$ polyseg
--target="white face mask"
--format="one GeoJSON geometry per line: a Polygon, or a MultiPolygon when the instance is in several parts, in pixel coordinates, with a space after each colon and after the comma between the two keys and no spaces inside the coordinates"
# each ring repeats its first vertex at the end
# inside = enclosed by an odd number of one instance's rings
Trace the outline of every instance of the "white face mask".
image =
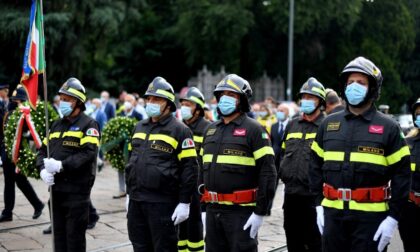
{"type": "Polygon", "coordinates": [[[127,110],[131,110],[133,107],[132,103],[131,103],[127,101],[125,101],[124,104],[124,108],[127,110]]]}

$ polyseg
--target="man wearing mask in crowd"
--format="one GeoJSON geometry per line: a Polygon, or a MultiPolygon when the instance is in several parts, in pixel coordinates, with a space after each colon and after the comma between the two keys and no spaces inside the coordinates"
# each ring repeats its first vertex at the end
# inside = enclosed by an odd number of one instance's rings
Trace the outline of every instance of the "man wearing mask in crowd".
{"type": "Polygon", "coordinates": [[[307,250],[312,252],[321,251],[321,238],[316,224],[315,195],[309,189],[308,174],[310,167],[311,144],[315,138],[318,127],[326,116],[321,110],[325,104],[325,90],[322,84],[312,76],[301,87],[299,94],[301,105],[300,109],[303,114],[291,120],[286,127],[284,140],[282,146],[281,160],[279,176],[285,185],[284,206],[283,204],[284,216],[284,229],[285,229],[288,251],[293,252],[298,252],[307,250]]]}
{"type": "Polygon", "coordinates": [[[273,115],[271,109],[266,104],[262,104],[261,106],[260,104],[260,109],[258,113],[257,114],[257,121],[266,129],[269,134],[271,134],[271,126],[277,122],[277,119],[275,115],[273,115]]]}
{"type": "Polygon", "coordinates": [[[97,121],[100,129],[102,132],[102,130],[105,125],[107,121],[107,117],[105,113],[103,112],[101,108],[102,104],[100,100],[101,99],[94,98],[92,101],[93,111],[91,115],[91,117],[97,121]]]}
{"type": "Polygon", "coordinates": [[[124,104],[123,102],[124,109],[121,113],[120,115],[132,118],[134,118],[139,121],[143,119],[142,115],[135,109],[136,107],[136,100],[133,94],[126,94],[124,98],[124,104]]]}
{"type": "Polygon", "coordinates": [[[345,109],[345,106],[343,105],[342,104],[341,98],[338,96],[337,92],[332,89],[326,89],[326,107],[325,111],[328,115],[336,112],[341,111],[345,109]]]}
{"type": "Polygon", "coordinates": [[[289,108],[287,104],[283,103],[281,103],[277,108],[276,116],[278,121],[274,124],[272,125],[271,130],[271,137],[273,148],[275,155],[275,162],[277,171],[279,171],[280,159],[281,147],[283,140],[286,127],[289,121],[289,108]]]}
{"type": "Polygon", "coordinates": [[[108,121],[115,117],[115,107],[109,102],[110,97],[109,93],[106,91],[102,91],[100,97],[102,103],[101,110],[105,113],[107,117],[107,121],[108,121]]]}

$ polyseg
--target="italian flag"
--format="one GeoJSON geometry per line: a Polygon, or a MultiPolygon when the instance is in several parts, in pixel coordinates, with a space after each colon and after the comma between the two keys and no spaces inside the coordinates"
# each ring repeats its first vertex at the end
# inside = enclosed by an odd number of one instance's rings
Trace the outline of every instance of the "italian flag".
{"type": "Polygon", "coordinates": [[[45,67],[44,46],[45,44],[43,28],[43,16],[41,4],[40,0],[32,0],[32,3],[30,17],[30,26],[23,61],[23,70],[21,79],[21,83],[24,87],[26,91],[30,105],[34,109],[36,109],[36,104],[38,93],[38,75],[44,73],[45,67]]]}

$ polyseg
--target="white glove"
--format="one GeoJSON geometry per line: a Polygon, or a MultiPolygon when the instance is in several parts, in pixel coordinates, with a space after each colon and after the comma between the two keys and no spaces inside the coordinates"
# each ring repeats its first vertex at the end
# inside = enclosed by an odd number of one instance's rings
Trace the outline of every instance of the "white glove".
{"type": "Polygon", "coordinates": [[[319,231],[321,235],[323,234],[324,224],[324,210],[322,206],[316,206],[317,220],[317,224],[319,231]]]}
{"type": "Polygon", "coordinates": [[[44,164],[45,168],[48,172],[53,174],[58,173],[61,171],[62,167],[62,162],[54,159],[52,158],[44,158],[44,164]]]}
{"type": "Polygon", "coordinates": [[[3,163],[1,157],[0,160],[0,165],[1,167],[3,163]]]}
{"type": "Polygon", "coordinates": [[[203,226],[203,231],[207,230],[206,229],[206,212],[202,212],[201,214],[201,218],[203,226]]]}
{"type": "Polygon", "coordinates": [[[397,227],[398,223],[398,221],[393,218],[389,216],[384,220],[383,220],[379,226],[379,227],[374,236],[373,240],[376,241],[378,240],[379,236],[381,237],[378,246],[378,251],[380,252],[384,250],[385,248],[389,243],[397,227]]]}
{"type": "Polygon", "coordinates": [[[172,221],[174,221],[174,225],[177,225],[182,222],[188,219],[190,210],[190,204],[184,203],[179,203],[176,208],[172,216],[172,221]]]}
{"type": "Polygon", "coordinates": [[[126,194],[126,197],[125,208],[128,213],[129,203],[129,196],[130,195],[126,194]]]}
{"type": "Polygon", "coordinates": [[[251,227],[250,232],[250,236],[253,240],[255,238],[257,234],[259,229],[263,223],[263,216],[252,213],[252,214],[247,221],[243,228],[244,231],[250,227],[251,227]]]}
{"type": "Polygon", "coordinates": [[[46,169],[43,169],[42,171],[41,169],[40,176],[45,183],[49,186],[55,185],[54,184],[54,176],[51,172],[50,174],[46,169]]]}

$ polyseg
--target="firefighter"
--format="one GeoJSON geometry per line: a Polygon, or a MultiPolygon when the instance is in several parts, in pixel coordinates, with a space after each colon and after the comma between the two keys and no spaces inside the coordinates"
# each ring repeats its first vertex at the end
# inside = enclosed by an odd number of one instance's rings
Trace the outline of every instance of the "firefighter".
{"type": "Polygon", "coordinates": [[[149,85],[144,96],[146,100],[146,111],[149,118],[138,123],[134,131],[129,149],[131,149],[129,162],[126,168],[126,182],[129,202],[128,207],[128,231],[129,237],[135,251],[177,251],[177,237],[176,226],[184,221],[189,217],[190,203],[193,192],[196,188],[198,167],[197,156],[191,130],[181,122],[172,116],[172,112],[176,111],[175,96],[172,86],[162,77],[156,77],[149,85]]]}
{"type": "MultiPolygon", "coordinates": [[[[184,123],[190,128],[193,133],[193,138],[198,155],[199,153],[203,140],[203,135],[205,130],[211,123],[204,118],[204,107],[205,103],[204,96],[197,87],[190,87],[188,90],[184,98],[180,99],[181,105],[181,116],[184,123]]],[[[204,251],[203,230],[203,225],[201,217],[200,202],[200,197],[197,190],[195,190],[192,199],[190,207],[190,215],[188,220],[180,224],[178,247],[178,251],[204,251]]],[[[199,164],[202,164],[202,158],[199,154],[198,156],[199,164]]]]}
{"type": "Polygon", "coordinates": [[[416,127],[408,134],[406,139],[411,153],[411,173],[412,171],[411,189],[409,195],[409,200],[405,203],[399,224],[399,229],[405,252],[413,252],[418,251],[419,247],[418,243],[418,231],[414,231],[420,227],[420,136],[419,132],[420,124],[420,98],[412,105],[412,111],[413,121],[416,127]]]}
{"type": "Polygon", "coordinates": [[[301,115],[293,119],[288,124],[284,133],[285,137],[282,145],[280,170],[279,171],[279,177],[285,185],[284,206],[283,204],[284,216],[284,226],[286,237],[288,251],[321,251],[321,238],[316,224],[315,195],[309,189],[308,175],[310,162],[311,145],[316,135],[317,129],[325,117],[324,113],[320,110],[325,106],[325,90],[323,85],[316,79],[311,76],[302,86],[299,93],[301,115]]]}
{"type": "Polygon", "coordinates": [[[252,89],[246,80],[234,74],[229,74],[215,87],[214,94],[218,102],[217,110],[222,119],[211,124],[206,131],[202,148],[203,160],[203,167],[200,171],[199,186],[199,191],[203,193],[201,201],[207,202],[205,223],[206,231],[206,251],[210,252],[217,251],[257,251],[257,232],[263,222],[263,217],[270,214],[270,210],[275,191],[276,179],[276,173],[274,161],[274,154],[267,131],[255,120],[248,117],[246,113],[250,111],[250,106],[248,100],[252,95],[252,89]]]}
{"type": "Polygon", "coordinates": [[[88,116],[84,114],[86,98],[85,88],[77,78],[70,78],[63,84],[58,93],[60,97],[60,103],[59,108],[64,117],[56,121],[51,125],[49,135],[49,145],[50,155],[47,154],[47,142],[45,138],[42,146],[37,155],[37,166],[40,170],[40,176],[45,183],[51,187],[53,200],[52,217],[55,251],[86,251],[86,242],[85,233],[87,228],[89,216],[90,192],[95,180],[96,162],[100,136],[98,123],[88,116]]]}
{"type": "Polygon", "coordinates": [[[374,103],[379,97],[383,79],[380,69],[369,60],[363,57],[358,57],[346,65],[340,76],[340,83],[347,105],[346,109],[328,116],[319,127],[316,138],[311,147],[313,151],[310,173],[311,188],[317,195],[317,221],[322,237],[324,251],[384,251],[392,237],[400,217],[403,204],[407,201],[408,197],[410,178],[410,153],[401,130],[396,122],[389,117],[377,111],[374,103]]]}

